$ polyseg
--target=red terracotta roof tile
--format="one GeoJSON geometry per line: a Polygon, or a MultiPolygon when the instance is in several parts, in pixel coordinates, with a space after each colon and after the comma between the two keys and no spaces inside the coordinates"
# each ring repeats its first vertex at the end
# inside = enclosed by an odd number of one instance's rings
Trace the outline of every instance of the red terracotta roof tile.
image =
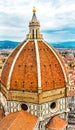
{"type": "Polygon", "coordinates": [[[58,116],[55,116],[51,119],[50,120],[48,124],[47,123],[47,128],[51,129],[52,130],[59,130],[64,128],[68,125],[67,124],[66,120],[63,119],[57,115],[58,116]]]}
{"type": "Polygon", "coordinates": [[[10,85],[12,90],[23,90],[27,91],[36,92],[38,91],[38,86],[37,88],[38,84],[37,73],[36,56],[35,51],[34,42],[28,42],[24,48],[23,49],[16,61],[13,72],[11,77],[11,81],[10,85]]]}
{"type": "Polygon", "coordinates": [[[8,77],[12,63],[14,59],[14,58],[22,45],[21,43],[11,54],[8,58],[4,65],[1,76],[1,81],[6,87],[7,83],[8,77]]]}
{"type": "Polygon", "coordinates": [[[0,109],[0,121],[4,118],[5,114],[4,116],[4,110],[2,109],[0,109]]]}
{"type": "Polygon", "coordinates": [[[69,96],[75,96],[75,89],[71,90],[69,90],[68,95],[69,96]]]}
{"type": "MultiPolygon", "coordinates": [[[[52,90],[50,89],[60,88],[65,86],[65,80],[63,72],[61,66],[56,57],[50,48],[43,42],[41,42],[39,41],[38,43],[40,55],[40,61],[41,69],[41,73],[42,87],[43,91],[52,90]]],[[[64,64],[61,58],[60,59],[61,63],[64,64]]],[[[57,56],[60,55],[56,52],[55,53],[57,56]]],[[[64,67],[65,69],[65,66],[64,67]]],[[[66,71],[65,72],[66,74],[66,71]]]]}
{"type": "Polygon", "coordinates": [[[18,111],[20,112],[15,112],[7,115],[0,123],[0,130],[9,130],[7,129],[12,130],[33,130],[38,120],[38,118],[37,117],[32,115],[27,112],[23,111],[18,111]]]}
{"type": "MultiPolygon", "coordinates": [[[[37,59],[35,45],[34,41],[29,41],[23,48],[19,55],[18,56],[14,65],[13,70],[10,77],[10,90],[23,90],[29,92],[38,92],[38,76],[37,63],[37,59]]],[[[42,91],[48,91],[54,89],[65,87],[66,83],[64,75],[64,73],[65,71],[65,76],[66,74],[66,72],[64,64],[61,58],[57,52],[51,47],[53,50],[53,51],[42,41],[37,41],[38,45],[39,57],[40,63],[41,81],[41,85],[42,91]],[[58,57],[61,63],[64,68],[64,72],[63,72],[62,68],[58,60],[58,57]],[[55,51],[55,55],[54,53],[55,51]]],[[[14,59],[21,47],[22,47],[23,43],[17,47],[9,57],[3,69],[1,77],[1,81],[4,86],[8,87],[7,85],[10,69],[12,65],[14,59]]]]}

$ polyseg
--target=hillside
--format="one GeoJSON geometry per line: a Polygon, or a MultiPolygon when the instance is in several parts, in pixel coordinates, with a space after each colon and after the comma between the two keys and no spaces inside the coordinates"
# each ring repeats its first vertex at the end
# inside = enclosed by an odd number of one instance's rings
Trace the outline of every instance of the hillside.
{"type": "Polygon", "coordinates": [[[0,49],[3,49],[14,48],[19,44],[19,42],[7,41],[0,41],[0,49]]]}
{"type": "MultiPolygon", "coordinates": [[[[71,49],[75,48],[75,41],[69,41],[67,42],[63,42],[53,43],[49,43],[55,48],[70,48],[68,49],[73,48],[71,49]]],[[[4,49],[15,48],[19,43],[20,42],[7,41],[0,41],[0,49],[4,49]]]]}
{"type": "Polygon", "coordinates": [[[64,42],[52,43],[52,45],[56,48],[70,48],[68,49],[73,48],[71,49],[75,48],[75,41],[66,41],[68,42],[64,42]]]}

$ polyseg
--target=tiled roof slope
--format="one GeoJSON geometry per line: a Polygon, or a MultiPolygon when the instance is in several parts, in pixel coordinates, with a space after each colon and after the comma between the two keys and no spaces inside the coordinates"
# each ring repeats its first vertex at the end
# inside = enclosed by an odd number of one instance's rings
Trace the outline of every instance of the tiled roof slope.
{"type": "Polygon", "coordinates": [[[0,121],[4,118],[5,114],[4,115],[4,110],[2,109],[0,109],[0,121]]]}
{"type": "Polygon", "coordinates": [[[38,85],[39,87],[38,80],[39,76],[38,75],[38,63],[40,67],[39,69],[40,81],[40,85],[42,89],[42,91],[47,91],[59,88],[65,87],[67,78],[65,67],[62,60],[57,52],[50,46],[43,41],[41,40],[37,40],[37,45],[36,47],[35,40],[31,41],[28,41],[26,44],[25,42],[18,46],[9,57],[5,64],[5,65],[2,72],[1,79],[2,85],[3,83],[6,88],[10,87],[8,88],[11,90],[23,90],[29,92],[38,92],[38,85]],[[38,54],[35,52],[38,51],[38,54]],[[39,59],[39,62],[36,60],[39,59]],[[16,59],[15,61],[14,63],[14,59],[16,59]],[[18,56],[17,57],[17,58],[14,57],[18,56]],[[38,56],[39,54],[39,58],[38,56]]]}
{"type": "Polygon", "coordinates": [[[66,120],[63,119],[57,115],[55,116],[51,119],[47,125],[47,129],[48,128],[51,130],[60,130],[66,127],[67,125],[67,124],[66,120]]]}
{"type": "Polygon", "coordinates": [[[21,111],[17,112],[15,112],[7,115],[0,123],[0,130],[33,130],[38,120],[37,117],[32,115],[27,112],[21,111]]]}
{"type": "Polygon", "coordinates": [[[21,43],[13,52],[8,58],[3,68],[2,74],[1,75],[2,83],[6,86],[8,78],[8,77],[12,63],[13,63],[14,58],[16,55],[18,51],[22,45],[21,43]]]}

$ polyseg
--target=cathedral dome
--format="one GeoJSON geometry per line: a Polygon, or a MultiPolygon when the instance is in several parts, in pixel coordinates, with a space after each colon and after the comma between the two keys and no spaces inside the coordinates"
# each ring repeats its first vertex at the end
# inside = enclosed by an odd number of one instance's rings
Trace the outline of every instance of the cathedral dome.
{"type": "Polygon", "coordinates": [[[27,40],[25,43],[25,41],[18,46],[12,53],[7,60],[4,66],[1,77],[1,81],[6,88],[12,90],[24,90],[30,92],[38,92],[38,89],[40,88],[43,90],[41,91],[46,91],[58,88],[64,87],[66,82],[66,75],[65,68],[63,64],[63,62],[61,58],[57,52],[52,47],[42,40],[37,40],[31,41],[27,40]]]}
{"type": "MultiPolygon", "coordinates": [[[[22,94],[22,92],[25,93],[25,101],[26,99],[26,93],[27,95],[27,96],[31,94],[31,95],[33,94],[35,98],[35,102],[39,102],[37,101],[39,100],[35,97],[39,94],[43,93],[48,92],[47,95],[49,94],[49,95],[53,93],[51,92],[52,90],[55,94],[57,88],[59,92],[58,93],[59,96],[55,97],[56,98],[62,97],[65,96],[65,88],[67,80],[66,70],[62,59],[56,50],[50,45],[45,41],[43,39],[39,29],[40,29],[40,25],[36,17],[35,11],[34,10],[32,19],[29,25],[30,30],[28,35],[26,41],[24,41],[17,47],[14,50],[8,58],[3,68],[1,76],[1,82],[2,86],[1,88],[4,95],[7,95],[7,91],[11,92],[11,91],[15,93],[11,95],[14,95],[17,91],[22,94]],[[34,23],[33,21],[35,21],[35,25],[34,23]]],[[[9,96],[9,97],[13,99],[12,96],[9,96]]],[[[44,96],[43,94],[43,98],[44,100],[44,96]]],[[[49,101],[51,98],[50,96],[50,98],[49,101]]],[[[33,100],[32,98],[31,100],[33,100]]],[[[30,101],[29,99],[28,101],[30,101]]],[[[24,98],[23,99],[24,101],[24,98]]]]}

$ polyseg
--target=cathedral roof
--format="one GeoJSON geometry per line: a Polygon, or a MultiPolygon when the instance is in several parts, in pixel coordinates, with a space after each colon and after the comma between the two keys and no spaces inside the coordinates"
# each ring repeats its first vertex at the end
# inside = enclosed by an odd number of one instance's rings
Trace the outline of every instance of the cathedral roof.
{"type": "Polygon", "coordinates": [[[75,89],[71,90],[69,90],[68,95],[69,96],[75,96],[75,89]]]}
{"type": "MultiPolygon", "coordinates": [[[[35,11],[34,9],[32,19],[29,25],[29,28],[30,30],[28,35],[26,41],[24,41],[17,47],[16,47],[12,53],[8,58],[3,68],[1,76],[1,82],[3,85],[5,89],[13,91],[20,91],[34,93],[38,93],[50,91],[52,90],[65,88],[67,80],[67,76],[65,67],[62,59],[58,53],[53,47],[43,40],[42,36],[40,33],[40,29],[39,22],[37,25],[37,21],[38,21],[36,17],[35,11]],[[33,21],[33,19],[35,21],[35,25],[33,21]]],[[[7,90],[3,90],[4,93],[5,94],[8,92],[4,92],[7,90]]],[[[61,91],[60,96],[62,92],[62,91],[60,90],[61,91]]],[[[59,95],[58,98],[60,97],[59,95]]],[[[2,88],[3,89],[3,86],[2,88]]],[[[64,97],[64,94],[63,95],[64,97]]]]}
{"type": "Polygon", "coordinates": [[[58,116],[55,116],[51,119],[50,120],[48,124],[47,123],[47,128],[49,128],[51,130],[59,130],[64,128],[68,125],[67,124],[66,120],[62,119],[61,117],[57,115],[58,116]]]}
{"type": "Polygon", "coordinates": [[[0,130],[9,130],[7,129],[12,130],[33,130],[38,120],[38,118],[36,116],[32,115],[27,112],[23,111],[18,111],[20,112],[16,112],[6,115],[8,116],[3,117],[5,118],[1,120],[3,121],[0,122],[0,130]]]}
{"type": "Polygon", "coordinates": [[[13,52],[9,57],[5,64],[4,68],[3,69],[1,77],[1,81],[5,86],[11,90],[23,90],[31,92],[38,92],[38,88],[41,87],[42,91],[46,91],[58,88],[64,87],[66,82],[66,76],[65,67],[61,58],[57,52],[50,46],[45,42],[43,41],[44,40],[40,41],[34,40],[36,41],[27,41],[23,43],[20,44],[13,52]]]}

